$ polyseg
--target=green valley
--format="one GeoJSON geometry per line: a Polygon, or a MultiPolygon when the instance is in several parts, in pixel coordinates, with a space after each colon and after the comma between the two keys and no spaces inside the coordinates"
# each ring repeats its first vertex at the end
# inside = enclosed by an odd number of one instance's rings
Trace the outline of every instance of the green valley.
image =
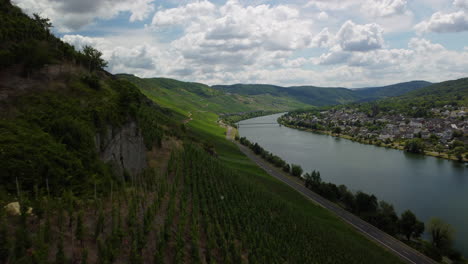
{"type": "MultiPolygon", "coordinates": [[[[274,113],[289,112],[297,119],[325,109],[349,109],[349,104],[366,109],[378,104],[382,110],[389,104],[405,105],[401,111],[412,111],[436,98],[440,100],[434,107],[449,104],[451,108],[466,105],[466,79],[458,83],[429,85],[421,81],[357,90],[308,86],[283,87],[270,85],[250,85],[214,86],[165,78],[142,78],[129,74],[113,74],[106,71],[108,65],[100,51],[88,45],[78,49],[53,35],[50,20],[37,14],[29,16],[7,0],[0,2],[0,208],[0,263],[100,263],[335,263],[406,263],[409,259],[372,235],[374,231],[366,233],[346,218],[289,185],[263,167],[235,142],[225,137],[235,130],[228,126],[246,118],[274,113]],[[438,85],[452,88],[445,94],[433,94],[438,85]],[[361,103],[393,96],[402,96],[373,103],[361,103]],[[416,106],[404,101],[419,98],[416,106]]],[[[279,157],[263,151],[283,165],[279,157]]]]}

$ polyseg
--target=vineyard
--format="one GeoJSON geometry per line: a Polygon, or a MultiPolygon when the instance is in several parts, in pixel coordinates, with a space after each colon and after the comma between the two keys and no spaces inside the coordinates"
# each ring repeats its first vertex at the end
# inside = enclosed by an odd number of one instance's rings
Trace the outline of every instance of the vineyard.
{"type": "Polygon", "coordinates": [[[320,208],[312,206],[307,210],[280,198],[276,194],[229,169],[197,146],[186,144],[183,148],[172,153],[166,174],[159,174],[148,171],[126,186],[109,186],[111,195],[88,201],[80,200],[69,192],[60,199],[49,200],[42,198],[40,214],[2,217],[1,233],[5,235],[1,244],[4,260],[8,263],[67,263],[71,261],[82,263],[318,263],[396,263],[398,259],[359,235],[320,208]],[[14,222],[15,228],[9,228],[14,222]]]}

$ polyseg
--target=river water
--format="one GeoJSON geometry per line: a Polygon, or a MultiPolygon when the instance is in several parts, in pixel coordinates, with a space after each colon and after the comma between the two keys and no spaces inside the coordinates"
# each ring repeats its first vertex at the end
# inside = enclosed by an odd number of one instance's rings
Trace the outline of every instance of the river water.
{"type": "Polygon", "coordinates": [[[360,190],[375,195],[380,199],[393,204],[398,214],[409,208],[418,218],[426,223],[432,217],[437,217],[442,219],[453,226],[456,231],[455,248],[459,249],[464,255],[468,257],[468,167],[460,163],[416,154],[411,154],[398,150],[362,144],[348,140],[325,135],[302,131],[278,125],[276,121],[281,114],[275,114],[241,121],[239,129],[240,136],[244,136],[252,142],[257,142],[265,149],[279,156],[287,162],[301,165],[305,172],[319,170],[324,181],[339,185],[344,184],[351,190],[356,191],[360,190]],[[259,123],[275,123],[277,124],[257,124],[259,123]]]}

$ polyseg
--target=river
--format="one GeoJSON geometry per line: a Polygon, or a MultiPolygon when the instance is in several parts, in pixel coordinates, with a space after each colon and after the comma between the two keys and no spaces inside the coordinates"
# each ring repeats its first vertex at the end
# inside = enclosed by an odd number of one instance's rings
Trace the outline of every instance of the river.
{"type": "Polygon", "coordinates": [[[240,121],[239,134],[252,142],[256,142],[269,151],[279,156],[287,162],[301,165],[305,172],[319,170],[324,181],[339,185],[344,184],[351,190],[355,191],[359,190],[376,195],[380,199],[393,204],[398,214],[408,209],[414,212],[419,219],[427,223],[431,217],[437,217],[452,225],[456,231],[455,247],[468,257],[468,168],[460,163],[422,155],[408,153],[398,150],[363,144],[340,138],[293,129],[278,125],[275,120],[283,114],[277,114],[240,121]]]}

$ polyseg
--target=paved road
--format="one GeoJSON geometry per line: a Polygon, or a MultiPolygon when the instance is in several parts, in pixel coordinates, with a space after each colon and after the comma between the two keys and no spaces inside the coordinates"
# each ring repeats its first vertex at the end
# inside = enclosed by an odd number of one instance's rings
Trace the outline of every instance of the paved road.
{"type": "MultiPolygon", "coordinates": [[[[371,239],[379,243],[383,246],[397,255],[402,259],[408,263],[417,264],[436,264],[436,262],[389,235],[377,228],[345,210],[317,194],[306,188],[301,184],[300,184],[286,176],[276,168],[262,159],[262,158],[256,155],[248,148],[236,142],[242,152],[272,176],[287,184],[314,202],[334,213],[346,222],[371,239]]],[[[231,129],[229,126],[225,136],[230,140],[231,129]]]]}

